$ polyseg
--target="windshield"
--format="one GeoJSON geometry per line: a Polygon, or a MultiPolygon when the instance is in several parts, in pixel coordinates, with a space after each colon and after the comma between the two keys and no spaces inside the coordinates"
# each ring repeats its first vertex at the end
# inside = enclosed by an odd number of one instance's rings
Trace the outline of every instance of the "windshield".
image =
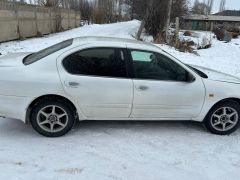
{"type": "MultiPolygon", "coordinates": [[[[203,78],[207,79],[208,77],[206,74],[198,69],[195,68],[189,65],[182,62],[184,64],[196,73],[203,78]]],[[[166,51],[162,49],[161,50],[170,56],[177,60],[181,62],[180,60],[179,60],[175,57],[166,51]]]]}
{"type": "Polygon", "coordinates": [[[31,54],[26,57],[25,57],[23,61],[24,65],[28,65],[33,63],[49,55],[54,53],[71,45],[72,45],[73,39],[69,39],[69,40],[64,41],[60,43],[59,43],[47,48],[35,53],[31,54]]]}

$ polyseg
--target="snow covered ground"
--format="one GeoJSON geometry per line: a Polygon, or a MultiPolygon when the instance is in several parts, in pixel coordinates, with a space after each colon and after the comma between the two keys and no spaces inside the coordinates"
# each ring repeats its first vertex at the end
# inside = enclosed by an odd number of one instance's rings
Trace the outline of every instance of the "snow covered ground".
{"type": "MultiPolygon", "coordinates": [[[[194,54],[188,53],[184,53],[177,51],[173,48],[165,45],[160,45],[161,48],[167,51],[173,55],[183,62],[190,64],[192,64],[209,68],[229,74],[240,77],[240,38],[236,39],[234,39],[229,43],[222,42],[215,39],[212,39],[212,46],[210,49],[206,49],[200,50],[197,51],[200,56],[198,56],[194,54]]],[[[210,32],[195,32],[201,35],[199,36],[204,36],[209,37],[210,32]]]]}
{"type": "MultiPolygon", "coordinates": [[[[229,136],[218,136],[210,134],[199,123],[185,122],[101,122],[92,121],[80,122],[73,131],[66,136],[55,139],[51,139],[40,136],[29,126],[25,125],[19,121],[11,119],[0,119],[0,180],[28,180],[32,179],[41,180],[81,180],[90,179],[94,180],[98,179],[102,180],[160,180],[217,180],[238,180],[240,176],[240,130],[229,136]]],[[[52,35],[46,36],[42,38],[34,38],[23,41],[16,41],[0,44],[0,53],[5,54],[14,52],[29,51],[36,51],[66,39],[74,37],[95,35],[102,36],[109,36],[131,38],[137,30],[139,23],[137,20],[128,22],[105,25],[95,25],[87,26],[52,35]]],[[[181,61],[211,68],[235,75],[240,76],[240,39],[237,39],[228,44],[213,39],[213,48],[198,51],[200,57],[189,53],[181,53],[165,45],[160,45],[160,47],[178,57],[181,61]]],[[[198,32],[202,34],[205,32],[198,32]]]]}

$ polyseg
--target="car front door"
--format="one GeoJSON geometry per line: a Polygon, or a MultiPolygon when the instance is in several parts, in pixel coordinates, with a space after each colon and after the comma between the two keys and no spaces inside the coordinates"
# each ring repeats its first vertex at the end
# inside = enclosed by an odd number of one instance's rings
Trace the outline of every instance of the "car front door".
{"type": "Polygon", "coordinates": [[[197,76],[195,77],[181,66],[181,65],[165,55],[158,53],[149,51],[135,50],[128,50],[130,58],[131,56],[135,76],[134,83],[134,94],[133,109],[131,114],[131,118],[151,118],[184,119],[182,118],[190,119],[197,116],[200,112],[204,101],[205,95],[205,89],[201,78],[197,76]]]}
{"type": "Polygon", "coordinates": [[[67,94],[73,97],[77,101],[84,116],[91,119],[125,118],[129,118],[132,109],[133,91],[133,84],[132,80],[128,78],[127,69],[127,58],[125,58],[125,48],[96,47],[92,48],[88,47],[70,54],[68,53],[61,55],[58,61],[58,67],[62,83],[67,94]]]}

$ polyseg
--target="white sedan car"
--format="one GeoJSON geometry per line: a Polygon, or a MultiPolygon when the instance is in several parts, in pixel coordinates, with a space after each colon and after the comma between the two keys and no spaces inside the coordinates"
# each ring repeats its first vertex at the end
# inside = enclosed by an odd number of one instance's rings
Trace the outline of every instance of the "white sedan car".
{"type": "Polygon", "coordinates": [[[68,40],[35,53],[19,53],[4,56],[0,58],[0,116],[5,117],[19,119],[26,123],[31,123],[34,129],[42,135],[50,137],[57,137],[66,134],[73,126],[77,120],[184,120],[191,120],[201,122],[213,133],[221,135],[230,134],[238,128],[240,121],[240,80],[235,77],[207,69],[203,71],[199,68],[195,68],[184,64],[158,47],[152,44],[125,39],[97,37],[87,37],[68,40]]]}

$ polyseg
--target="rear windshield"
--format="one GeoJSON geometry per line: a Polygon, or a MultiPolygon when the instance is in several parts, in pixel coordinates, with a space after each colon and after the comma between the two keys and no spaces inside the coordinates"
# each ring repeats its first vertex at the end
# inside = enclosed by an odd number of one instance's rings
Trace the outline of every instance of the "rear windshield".
{"type": "Polygon", "coordinates": [[[54,53],[71,45],[72,45],[73,41],[73,39],[69,39],[69,40],[64,41],[60,43],[59,43],[47,48],[35,53],[31,54],[26,57],[25,57],[23,61],[24,65],[28,65],[33,63],[45,57],[54,53]]]}

